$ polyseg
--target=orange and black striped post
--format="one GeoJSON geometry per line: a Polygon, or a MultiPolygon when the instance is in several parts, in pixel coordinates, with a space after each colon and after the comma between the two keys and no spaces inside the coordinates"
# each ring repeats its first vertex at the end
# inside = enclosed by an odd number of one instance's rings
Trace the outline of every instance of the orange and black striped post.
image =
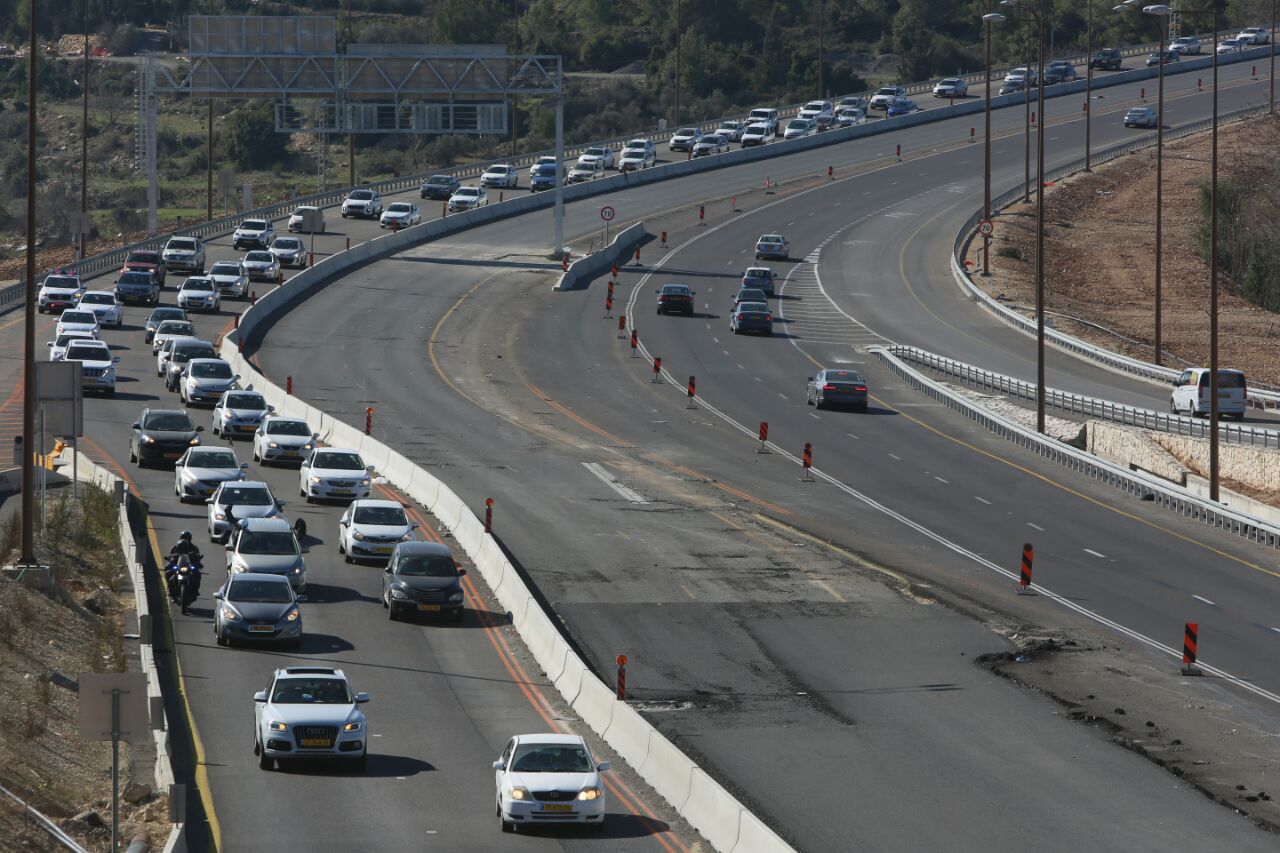
{"type": "Polygon", "coordinates": [[[612,277],[616,280],[619,276],[620,270],[618,264],[614,263],[611,267],[612,277]]]}
{"type": "Polygon", "coordinates": [[[661,358],[656,356],[653,358],[652,369],[652,381],[655,385],[661,382],[661,358]]]}
{"type": "Polygon", "coordinates": [[[802,455],[803,475],[800,479],[807,481],[813,481],[811,473],[813,454],[811,443],[806,442],[803,448],[802,455]]]}
{"type": "Polygon", "coordinates": [[[618,330],[617,339],[624,339],[626,336],[626,316],[625,313],[618,316],[618,330]]]}
{"type": "Polygon", "coordinates": [[[293,380],[291,375],[286,376],[286,392],[289,396],[293,394],[293,380]]]}
{"type": "Polygon", "coordinates": [[[487,534],[492,533],[492,517],[494,501],[491,497],[485,499],[485,514],[484,529],[487,534]]]}
{"type": "Polygon", "coordinates": [[[371,435],[374,410],[372,407],[367,407],[365,413],[366,417],[365,424],[365,435],[371,435]]]}
{"type": "Polygon", "coordinates": [[[705,226],[705,205],[700,205],[699,210],[699,226],[705,226]]]}
{"type": "Polygon", "coordinates": [[[615,282],[611,279],[607,284],[608,294],[611,298],[614,294],[615,286],[615,282]]]}
{"type": "Polygon", "coordinates": [[[638,331],[633,327],[631,331],[630,341],[631,353],[631,357],[635,358],[639,356],[638,347],[638,331]]]}
{"type": "Polygon", "coordinates": [[[768,421],[761,421],[759,427],[759,431],[758,435],[760,444],[756,452],[759,454],[767,454],[769,451],[766,444],[768,439],[768,421]]]}
{"type": "Polygon", "coordinates": [[[687,386],[687,394],[688,400],[687,409],[693,409],[697,408],[695,401],[696,393],[696,377],[691,375],[689,378],[687,386]]]}
{"type": "Polygon", "coordinates": [[[628,659],[626,655],[620,654],[615,658],[618,669],[617,676],[617,698],[625,702],[626,696],[626,666],[628,659]]]}
{"type": "Polygon", "coordinates": [[[1201,670],[1196,666],[1198,642],[1198,623],[1186,623],[1184,631],[1183,654],[1182,661],[1183,665],[1181,671],[1183,675],[1202,675],[1201,670]]]}
{"type": "Polygon", "coordinates": [[[611,311],[612,311],[613,298],[611,294],[606,296],[605,305],[605,318],[608,319],[612,317],[611,311]]]}
{"type": "Polygon", "coordinates": [[[1028,543],[1023,546],[1021,561],[1019,588],[1018,593],[1023,594],[1030,593],[1032,582],[1032,572],[1034,556],[1033,547],[1032,543],[1028,543]]]}

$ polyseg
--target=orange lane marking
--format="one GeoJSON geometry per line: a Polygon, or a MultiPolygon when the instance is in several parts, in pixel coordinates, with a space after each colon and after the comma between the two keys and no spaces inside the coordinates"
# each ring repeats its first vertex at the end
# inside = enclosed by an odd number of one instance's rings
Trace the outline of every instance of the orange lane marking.
{"type": "Polygon", "coordinates": [[[569,409],[556,402],[545,394],[541,389],[531,383],[526,382],[527,387],[531,389],[538,398],[583,427],[623,447],[632,448],[634,445],[592,424],[569,409]]]}
{"type": "MultiPolygon", "coordinates": [[[[554,711],[542,690],[531,679],[513,653],[494,616],[487,610],[476,586],[469,577],[463,577],[464,592],[497,656],[515,684],[544,723],[551,731],[564,732],[563,728],[554,716],[554,711]]],[[[663,823],[635,792],[623,783],[610,777],[602,777],[603,781],[620,803],[632,814],[648,824],[654,838],[669,853],[688,853],[689,849],[669,828],[663,828],[663,823]]],[[[409,516],[419,522],[421,530],[434,541],[444,543],[429,522],[408,500],[393,489],[380,484],[376,487],[384,496],[404,502],[409,516]]]]}

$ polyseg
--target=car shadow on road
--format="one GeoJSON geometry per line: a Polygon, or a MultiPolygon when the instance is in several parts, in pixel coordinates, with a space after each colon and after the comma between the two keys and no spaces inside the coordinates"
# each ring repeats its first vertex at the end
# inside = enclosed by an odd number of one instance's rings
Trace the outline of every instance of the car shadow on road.
{"type": "Polygon", "coordinates": [[[409,614],[401,613],[398,617],[398,621],[414,624],[426,624],[443,629],[473,629],[507,625],[510,621],[508,613],[495,611],[464,608],[459,619],[454,619],[433,614],[409,614]]]}
{"type": "Polygon", "coordinates": [[[376,597],[364,595],[349,587],[314,583],[308,583],[305,591],[306,601],[309,604],[321,603],[326,604],[332,604],[359,601],[377,604],[381,601],[376,597]]]}
{"type": "Polygon", "coordinates": [[[608,812],[603,826],[600,830],[580,825],[558,825],[550,824],[518,825],[517,833],[537,837],[557,838],[582,836],[601,839],[641,838],[655,836],[670,831],[670,826],[666,822],[645,816],[626,813],[608,812]]]}
{"type": "Polygon", "coordinates": [[[346,763],[339,759],[327,760],[312,759],[290,763],[287,759],[279,767],[278,772],[293,773],[310,776],[393,778],[403,778],[437,770],[432,764],[413,757],[382,754],[369,752],[366,759],[367,763],[364,768],[357,768],[346,763]]]}
{"type": "Polygon", "coordinates": [[[350,651],[354,651],[355,647],[351,642],[335,635],[320,633],[308,633],[304,625],[301,643],[297,648],[288,650],[293,654],[306,655],[330,654],[350,651]]]}

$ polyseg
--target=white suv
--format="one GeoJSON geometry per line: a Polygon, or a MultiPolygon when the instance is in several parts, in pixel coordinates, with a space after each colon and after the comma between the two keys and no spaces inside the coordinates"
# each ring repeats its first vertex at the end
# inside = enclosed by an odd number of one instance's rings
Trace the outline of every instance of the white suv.
{"type": "Polygon", "coordinates": [[[237,251],[244,247],[251,248],[267,249],[276,236],[276,232],[271,221],[263,219],[249,219],[243,221],[235,230],[233,234],[233,249],[237,251]]]}
{"type": "Polygon", "coordinates": [[[328,667],[301,666],[279,669],[274,672],[267,689],[254,695],[254,750],[259,759],[259,768],[271,770],[277,759],[348,758],[360,769],[365,766],[368,742],[367,719],[359,706],[369,701],[368,693],[353,692],[342,670],[328,667]]]}
{"type": "Polygon", "coordinates": [[[369,189],[357,189],[351,191],[341,205],[341,214],[342,218],[357,217],[375,219],[379,218],[383,209],[381,197],[377,192],[369,189]]]}

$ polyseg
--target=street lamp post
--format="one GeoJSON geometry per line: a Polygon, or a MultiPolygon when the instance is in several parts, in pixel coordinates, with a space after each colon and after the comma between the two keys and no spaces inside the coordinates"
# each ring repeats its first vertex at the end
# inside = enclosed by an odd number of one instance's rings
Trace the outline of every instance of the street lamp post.
{"type": "Polygon", "coordinates": [[[1032,16],[1038,29],[1037,88],[1038,88],[1037,157],[1036,309],[1037,331],[1037,373],[1036,414],[1037,432],[1045,432],[1045,199],[1045,163],[1044,68],[1045,38],[1044,19],[1040,11],[1022,0],[1001,0],[1001,5],[1015,7],[1032,16]]]}
{"type": "MultiPolygon", "coordinates": [[[[993,215],[991,199],[991,151],[992,147],[991,128],[991,25],[1005,21],[1005,15],[989,12],[982,17],[985,27],[985,69],[984,140],[984,221],[990,221],[993,215]]],[[[983,276],[990,276],[989,259],[991,237],[984,233],[983,238],[983,276]]],[[[990,0],[986,7],[990,10],[990,0]]]]}
{"type": "MultiPolygon", "coordinates": [[[[1024,78],[1024,154],[1024,204],[1030,201],[1029,193],[1030,181],[1030,133],[1031,121],[1030,96],[1031,46],[1029,42],[1026,63],[1026,74],[1024,78]]],[[[1001,5],[1013,5],[1007,4],[1001,0],[1001,5]]]]}
{"type": "MultiPolygon", "coordinates": [[[[1157,6],[1140,7],[1144,13],[1155,16],[1158,20],[1159,38],[1157,57],[1158,61],[1157,131],[1156,158],[1154,289],[1154,362],[1158,365],[1162,364],[1163,349],[1162,340],[1162,189],[1164,77],[1166,44],[1168,40],[1169,13],[1167,5],[1164,12],[1153,11],[1157,6]]],[[[1113,8],[1114,12],[1138,11],[1141,0],[1126,0],[1113,8]]]]}
{"type": "Polygon", "coordinates": [[[1093,49],[1093,0],[1086,0],[1087,16],[1086,69],[1086,98],[1084,107],[1086,124],[1085,143],[1085,163],[1083,171],[1087,173],[1091,172],[1091,95],[1093,71],[1092,59],[1093,49]]]}
{"type": "Polygon", "coordinates": [[[30,40],[27,75],[28,94],[27,109],[27,139],[25,283],[24,293],[25,313],[24,319],[23,388],[23,419],[21,516],[21,563],[28,566],[35,563],[34,541],[35,487],[34,455],[36,446],[35,423],[37,389],[35,383],[36,256],[37,124],[37,67],[39,52],[37,17],[38,0],[30,0],[29,14],[30,40]]]}

